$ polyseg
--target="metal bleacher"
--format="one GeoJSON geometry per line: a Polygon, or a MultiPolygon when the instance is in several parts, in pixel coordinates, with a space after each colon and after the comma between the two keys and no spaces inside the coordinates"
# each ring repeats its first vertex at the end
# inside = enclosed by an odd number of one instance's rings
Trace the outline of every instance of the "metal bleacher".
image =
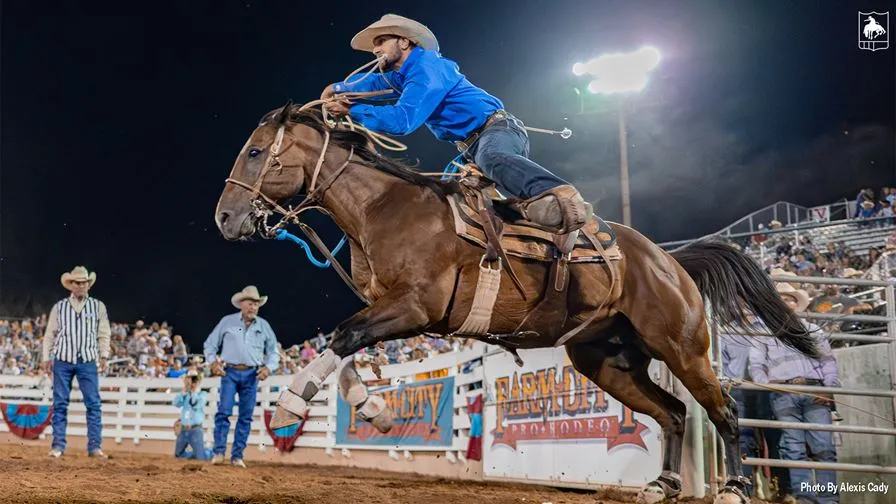
{"type": "MultiPolygon", "coordinates": [[[[820,207],[808,208],[786,202],[779,202],[756,211],[742,218],[730,225],[710,235],[724,237],[742,246],[755,258],[759,261],[765,252],[761,247],[749,246],[751,237],[762,232],[770,237],[782,234],[791,236],[795,241],[806,236],[817,249],[821,250],[830,242],[844,242],[845,246],[853,250],[859,255],[866,255],[870,248],[883,246],[887,237],[896,233],[896,218],[890,218],[859,220],[851,218],[854,202],[845,200],[820,207]],[[772,221],[779,221],[783,226],[774,230],[768,227],[772,221]]],[[[663,243],[659,245],[668,250],[684,245],[695,239],[663,243]]]]}

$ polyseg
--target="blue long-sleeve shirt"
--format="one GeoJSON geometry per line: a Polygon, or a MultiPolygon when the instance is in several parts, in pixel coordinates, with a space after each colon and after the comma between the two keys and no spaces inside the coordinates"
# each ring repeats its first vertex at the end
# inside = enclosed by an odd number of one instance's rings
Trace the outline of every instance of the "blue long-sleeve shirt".
{"type": "Polygon", "coordinates": [[[242,318],[240,312],[223,317],[207,338],[204,344],[204,354],[206,362],[213,362],[219,352],[224,363],[257,366],[265,365],[272,371],[276,370],[279,365],[279,357],[275,333],[268,322],[259,316],[247,327],[242,318]]]}
{"type": "Polygon", "coordinates": [[[505,107],[500,100],[474,85],[461,73],[456,63],[443,57],[438,52],[415,47],[398,71],[390,71],[383,74],[373,73],[355,83],[356,77],[333,85],[335,93],[376,91],[393,89],[398,92],[385,97],[398,98],[397,102],[391,105],[354,104],[350,109],[350,117],[373,131],[395,135],[408,135],[424,124],[439,139],[449,141],[463,140],[483,125],[490,116],[505,107]]]}
{"type": "Polygon", "coordinates": [[[178,393],[173,400],[173,405],[181,408],[181,423],[185,426],[190,426],[203,424],[205,416],[204,409],[208,401],[208,397],[207,392],[201,390],[194,393],[184,392],[178,393]]]}

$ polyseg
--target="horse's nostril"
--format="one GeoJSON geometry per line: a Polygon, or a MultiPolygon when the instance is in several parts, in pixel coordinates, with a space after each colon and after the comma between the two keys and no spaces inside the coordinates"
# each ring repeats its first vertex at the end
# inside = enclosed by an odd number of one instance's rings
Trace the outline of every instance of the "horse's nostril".
{"type": "Polygon", "coordinates": [[[223,211],[219,213],[219,221],[221,225],[225,224],[228,219],[229,219],[230,215],[230,213],[225,211],[223,211]]]}

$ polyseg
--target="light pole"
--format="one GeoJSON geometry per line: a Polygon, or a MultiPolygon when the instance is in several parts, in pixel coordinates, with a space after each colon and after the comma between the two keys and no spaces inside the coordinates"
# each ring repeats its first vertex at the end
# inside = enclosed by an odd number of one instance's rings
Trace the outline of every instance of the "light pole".
{"type": "Polygon", "coordinates": [[[573,73],[578,76],[588,75],[594,78],[587,86],[588,91],[595,94],[618,95],[617,107],[620,149],[620,169],[621,195],[623,210],[623,224],[631,227],[631,211],[629,181],[627,135],[624,110],[624,98],[625,94],[641,91],[647,85],[648,73],[659,64],[660,54],[656,48],[644,47],[632,53],[620,53],[603,55],[584,63],[576,63],[573,67],[573,73]]]}

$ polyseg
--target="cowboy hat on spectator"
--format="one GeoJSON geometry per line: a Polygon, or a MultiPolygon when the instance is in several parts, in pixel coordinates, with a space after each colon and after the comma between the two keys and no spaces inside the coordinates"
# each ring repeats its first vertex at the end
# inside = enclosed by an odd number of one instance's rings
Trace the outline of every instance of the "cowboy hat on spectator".
{"type": "Polygon", "coordinates": [[[268,296],[261,296],[256,286],[250,284],[240,291],[234,294],[231,299],[232,305],[236,308],[240,308],[240,303],[245,300],[251,300],[259,302],[259,307],[264,305],[268,301],[268,296]]]}
{"type": "MultiPolygon", "coordinates": [[[[770,276],[784,276],[798,278],[798,275],[780,268],[771,269],[770,276]]],[[[787,284],[794,288],[799,288],[802,282],[787,282],[787,284]]],[[[774,282],[778,285],[781,283],[774,282]]]]}
{"type": "Polygon", "coordinates": [[[863,272],[855,269],[853,268],[848,268],[850,267],[844,269],[842,273],[843,277],[848,279],[851,278],[861,277],[863,274],[863,272]]]}
{"type": "Polygon", "coordinates": [[[776,287],[777,292],[782,298],[789,297],[796,302],[795,312],[804,312],[810,303],[810,298],[806,291],[792,287],[789,283],[779,283],[776,287]]]}
{"type": "Polygon", "coordinates": [[[896,249],[896,234],[895,234],[888,237],[887,238],[885,242],[885,249],[892,250],[892,249],[896,249]]]}
{"type": "Polygon", "coordinates": [[[394,14],[387,14],[356,34],[351,41],[351,47],[357,50],[372,52],[374,48],[374,40],[378,37],[384,35],[392,35],[406,38],[422,48],[435,51],[439,51],[439,44],[434,34],[424,25],[414,20],[394,14]]]}
{"type": "Polygon", "coordinates": [[[68,290],[73,290],[73,282],[80,282],[84,281],[88,282],[88,288],[91,288],[94,284],[96,280],[96,272],[90,272],[83,266],[77,266],[70,272],[66,272],[61,275],[61,284],[68,290]]]}
{"type": "Polygon", "coordinates": [[[776,220],[772,220],[769,225],[769,227],[774,228],[778,227],[782,227],[783,225],[780,221],[776,220]]]}

